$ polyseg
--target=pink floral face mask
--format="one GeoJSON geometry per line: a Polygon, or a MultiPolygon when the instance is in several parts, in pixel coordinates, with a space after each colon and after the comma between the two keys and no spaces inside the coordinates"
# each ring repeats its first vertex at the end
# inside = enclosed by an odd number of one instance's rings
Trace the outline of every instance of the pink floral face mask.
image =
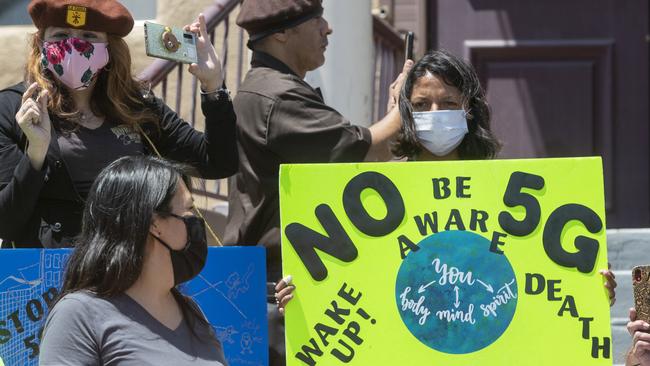
{"type": "Polygon", "coordinates": [[[44,42],[42,53],[42,62],[43,66],[50,70],[60,81],[70,88],[77,90],[87,88],[95,78],[99,72],[109,62],[109,57],[106,43],[93,43],[77,38],[68,38],[64,40],[51,42],[44,42]]]}

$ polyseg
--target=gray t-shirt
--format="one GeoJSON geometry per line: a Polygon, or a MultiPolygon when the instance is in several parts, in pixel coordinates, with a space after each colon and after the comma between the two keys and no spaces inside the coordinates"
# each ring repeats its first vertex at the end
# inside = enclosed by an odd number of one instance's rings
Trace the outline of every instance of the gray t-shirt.
{"type": "Polygon", "coordinates": [[[74,365],[139,366],[154,365],[158,366],[171,365],[222,366],[227,365],[222,347],[210,326],[204,325],[197,320],[193,322],[195,335],[191,331],[187,321],[183,320],[177,329],[171,330],[158,321],[140,305],[126,294],[108,299],[100,298],[84,290],[64,296],[56,305],[47,318],[40,350],[39,365],[74,365]]]}

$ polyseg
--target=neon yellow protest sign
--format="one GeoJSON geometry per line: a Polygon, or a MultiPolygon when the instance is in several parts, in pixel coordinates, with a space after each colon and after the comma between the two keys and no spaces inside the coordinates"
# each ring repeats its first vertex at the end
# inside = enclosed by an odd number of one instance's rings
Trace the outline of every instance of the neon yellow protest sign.
{"type": "Polygon", "coordinates": [[[298,288],[286,311],[287,365],[558,365],[611,365],[611,339],[608,297],[598,270],[607,267],[602,163],[599,158],[349,164],[282,165],[280,179],[283,272],[292,275],[298,288]]]}

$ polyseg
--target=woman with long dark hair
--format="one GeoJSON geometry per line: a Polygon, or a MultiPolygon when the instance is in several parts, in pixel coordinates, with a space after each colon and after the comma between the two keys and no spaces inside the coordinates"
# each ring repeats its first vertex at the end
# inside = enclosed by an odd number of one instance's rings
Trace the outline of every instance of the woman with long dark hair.
{"type": "Polygon", "coordinates": [[[179,165],[157,158],[140,156],[122,157],[112,163],[99,174],[91,189],[83,214],[82,229],[78,244],[68,262],[60,299],[49,314],[44,330],[40,353],[40,365],[222,365],[226,364],[221,346],[212,328],[196,304],[179,292],[176,286],[198,275],[205,263],[207,250],[204,222],[193,214],[193,201],[189,189],[189,182],[179,165]]]}
{"type": "MultiPolygon", "coordinates": [[[[490,126],[490,112],[484,91],[474,68],[467,62],[444,50],[438,50],[429,52],[416,62],[408,74],[401,90],[399,104],[402,126],[392,150],[396,157],[422,161],[459,160],[479,160],[496,158],[501,145],[492,132],[490,126]]],[[[614,305],[616,283],[614,274],[610,269],[598,271],[607,279],[604,285],[609,291],[610,305],[614,305]]]]}
{"type": "Polygon", "coordinates": [[[205,118],[205,133],[198,132],[161,101],[148,91],[149,87],[132,77],[130,52],[123,38],[130,32],[134,22],[129,11],[116,0],[32,0],[27,8],[38,30],[32,37],[24,82],[0,92],[0,226],[0,236],[3,240],[3,247],[63,247],[72,245],[74,237],[79,233],[82,206],[90,187],[100,170],[121,156],[160,154],[166,158],[191,165],[196,175],[210,180],[232,175],[237,170],[238,158],[235,142],[235,114],[227,91],[222,88],[223,80],[220,62],[210,41],[203,16],[184,29],[197,34],[197,63],[189,66],[189,71],[200,81],[202,93],[201,107],[205,118]]]}

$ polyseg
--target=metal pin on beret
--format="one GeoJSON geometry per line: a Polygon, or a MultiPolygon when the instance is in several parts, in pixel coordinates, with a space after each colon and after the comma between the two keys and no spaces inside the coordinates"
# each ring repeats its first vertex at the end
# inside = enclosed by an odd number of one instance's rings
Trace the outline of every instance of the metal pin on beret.
{"type": "Polygon", "coordinates": [[[236,22],[239,26],[245,29],[249,34],[250,42],[254,42],[272,34],[294,27],[311,19],[322,15],[323,11],[322,0],[244,0],[236,22]]]}
{"type": "Polygon", "coordinates": [[[91,31],[104,32],[122,37],[128,35],[133,28],[134,22],[132,15],[122,4],[115,0],[32,0],[28,6],[28,11],[36,27],[40,30],[53,26],[56,27],[77,28],[91,31]]]}

